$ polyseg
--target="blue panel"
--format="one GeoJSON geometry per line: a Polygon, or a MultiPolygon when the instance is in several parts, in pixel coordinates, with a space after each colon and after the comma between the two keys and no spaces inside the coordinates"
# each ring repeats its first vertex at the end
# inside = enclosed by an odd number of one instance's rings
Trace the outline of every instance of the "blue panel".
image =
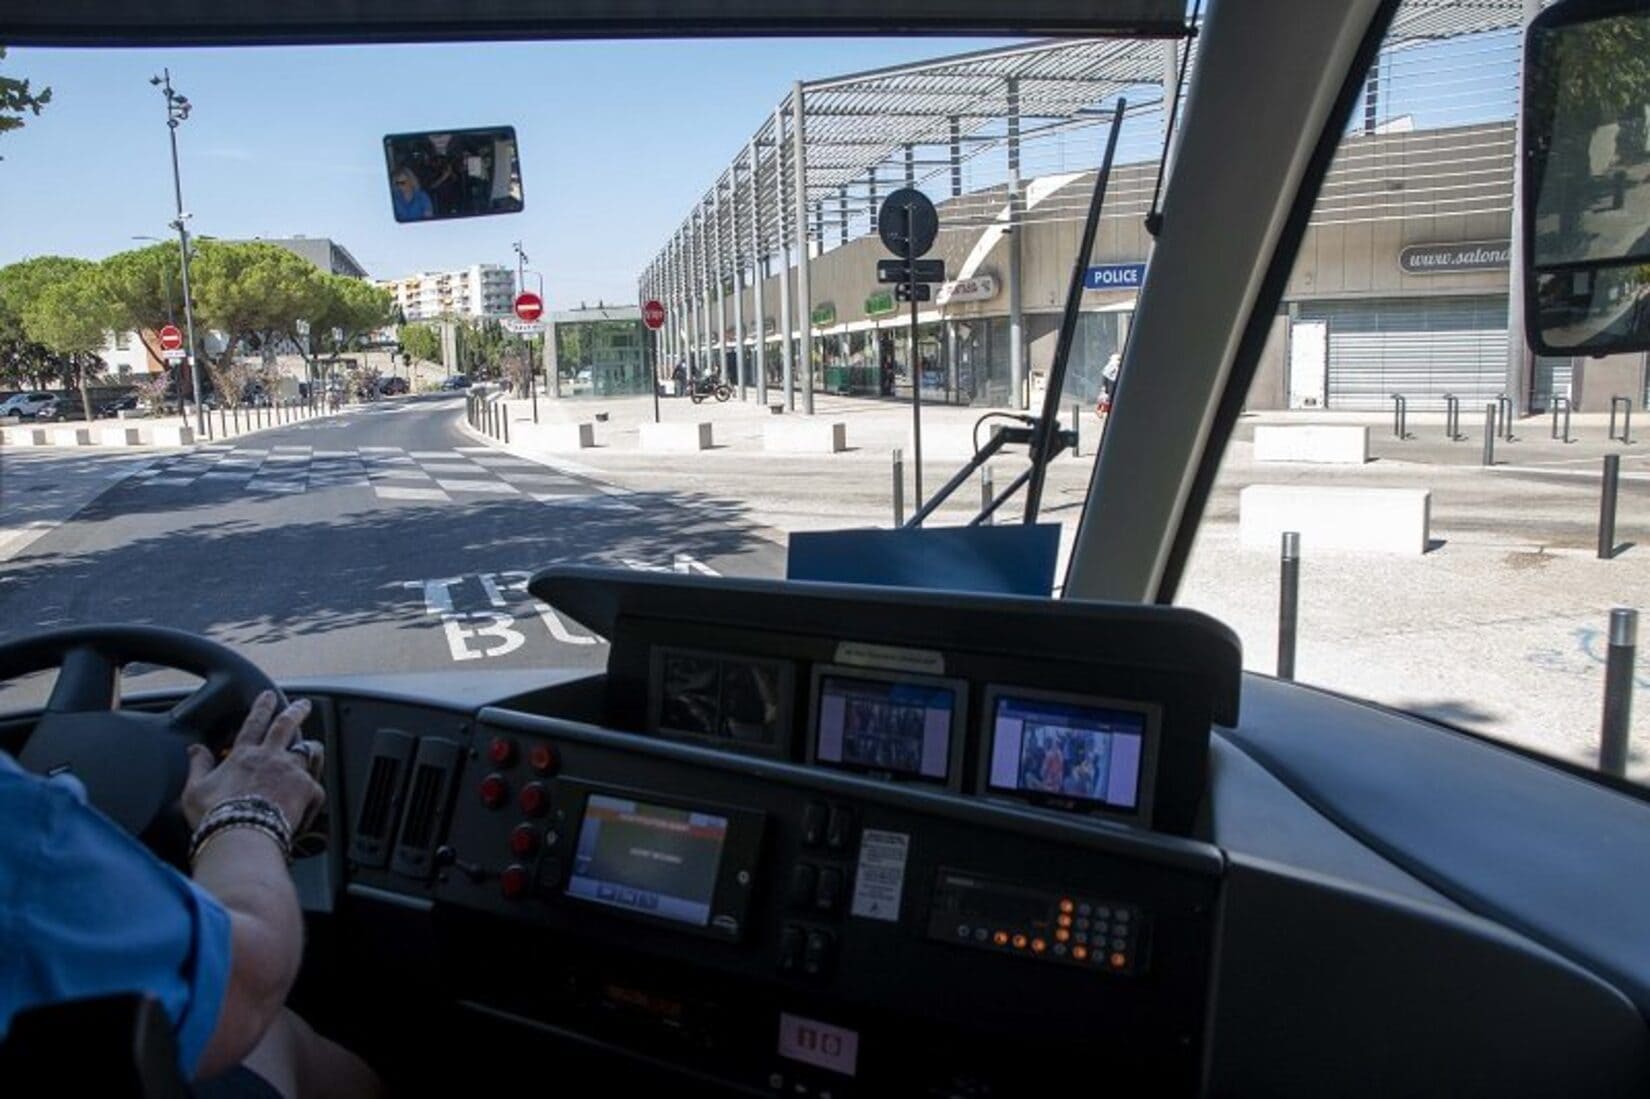
{"type": "Polygon", "coordinates": [[[792,533],[789,542],[787,579],[863,584],[894,587],[1042,596],[1051,595],[1059,540],[1058,524],[1010,525],[887,530],[877,529],[792,533]]]}

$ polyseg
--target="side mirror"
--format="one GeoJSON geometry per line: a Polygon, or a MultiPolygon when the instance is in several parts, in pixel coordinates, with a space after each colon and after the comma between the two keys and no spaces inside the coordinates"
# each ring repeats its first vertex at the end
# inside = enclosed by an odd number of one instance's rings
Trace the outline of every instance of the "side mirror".
{"type": "Polygon", "coordinates": [[[1650,349],[1650,94],[1650,4],[1643,0],[1561,0],[1531,21],[1525,47],[1521,230],[1527,338],[1540,353],[1601,355],[1650,349]]]}

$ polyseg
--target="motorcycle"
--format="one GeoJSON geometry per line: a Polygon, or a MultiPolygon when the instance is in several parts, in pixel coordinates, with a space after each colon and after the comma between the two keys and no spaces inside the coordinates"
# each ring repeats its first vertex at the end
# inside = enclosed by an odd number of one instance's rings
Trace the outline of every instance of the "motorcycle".
{"type": "Polygon", "coordinates": [[[728,384],[715,377],[697,378],[692,383],[688,394],[693,403],[698,404],[703,402],[707,397],[714,396],[718,402],[726,402],[731,398],[732,390],[728,384]]]}

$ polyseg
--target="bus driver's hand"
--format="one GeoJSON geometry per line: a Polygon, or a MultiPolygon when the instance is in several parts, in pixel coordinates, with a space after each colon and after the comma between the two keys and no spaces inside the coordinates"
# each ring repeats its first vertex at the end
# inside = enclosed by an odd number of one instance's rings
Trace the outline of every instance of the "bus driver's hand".
{"type": "Polygon", "coordinates": [[[321,772],[322,744],[301,740],[301,727],[312,706],[307,700],[298,700],[276,714],[277,699],[273,691],[264,691],[254,702],[225,759],[216,763],[210,750],[200,745],[189,746],[190,770],[182,796],[182,808],[192,830],[206,813],[221,802],[235,797],[260,796],[280,807],[295,830],[320,808],[326,794],[316,778],[321,772]]]}

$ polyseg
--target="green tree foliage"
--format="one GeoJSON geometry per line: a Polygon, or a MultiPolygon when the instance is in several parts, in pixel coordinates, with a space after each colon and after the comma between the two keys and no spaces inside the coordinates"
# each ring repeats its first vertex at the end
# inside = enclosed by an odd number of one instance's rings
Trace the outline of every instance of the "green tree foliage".
{"type": "MultiPolygon", "coordinates": [[[[0,75],[0,134],[21,128],[25,125],[24,114],[38,116],[45,105],[51,101],[52,92],[49,86],[36,93],[31,90],[30,81],[0,75]]],[[[0,62],[4,61],[6,50],[0,45],[0,62]]]]}
{"type": "Polygon", "coordinates": [[[414,361],[441,362],[441,341],[439,332],[431,326],[422,324],[407,324],[399,328],[399,339],[404,350],[414,361]]]}
{"type": "Polygon", "coordinates": [[[62,260],[36,269],[56,272],[56,276],[33,281],[33,292],[20,309],[25,336],[66,360],[71,367],[80,392],[85,419],[92,420],[92,410],[88,389],[91,378],[102,364],[98,355],[117,319],[117,313],[105,294],[96,264],[79,260],[62,260]]]}
{"type": "Polygon", "coordinates": [[[180,252],[177,242],[163,242],[144,248],[118,253],[105,259],[100,266],[100,274],[108,294],[117,308],[117,329],[137,331],[152,356],[159,358],[162,353],[154,334],[167,322],[182,325],[184,313],[182,297],[180,252]]]}
{"type": "Polygon", "coordinates": [[[50,287],[70,279],[91,266],[86,261],[54,256],[44,256],[22,261],[0,269],[0,383],[16,386],[31,385],[38,388],[56,384],[69,384],[76,377],[80,365],[72,354],[66,354],[48,346],[33,333],[25,321],[25,315],[50,287]]]}
{"type": "Polygon", "coordinates": [[[291,331],[293,321],[314,309],[315,298],[323,292],[319,285],[321,274],[312,264],[280,247],[262,242],[201,241],[191,261],[192,291],[197,322],[225,334],[229,345],[215,357],[220,361],[239,352],[265,350],[278,337],[291,331]]]}

